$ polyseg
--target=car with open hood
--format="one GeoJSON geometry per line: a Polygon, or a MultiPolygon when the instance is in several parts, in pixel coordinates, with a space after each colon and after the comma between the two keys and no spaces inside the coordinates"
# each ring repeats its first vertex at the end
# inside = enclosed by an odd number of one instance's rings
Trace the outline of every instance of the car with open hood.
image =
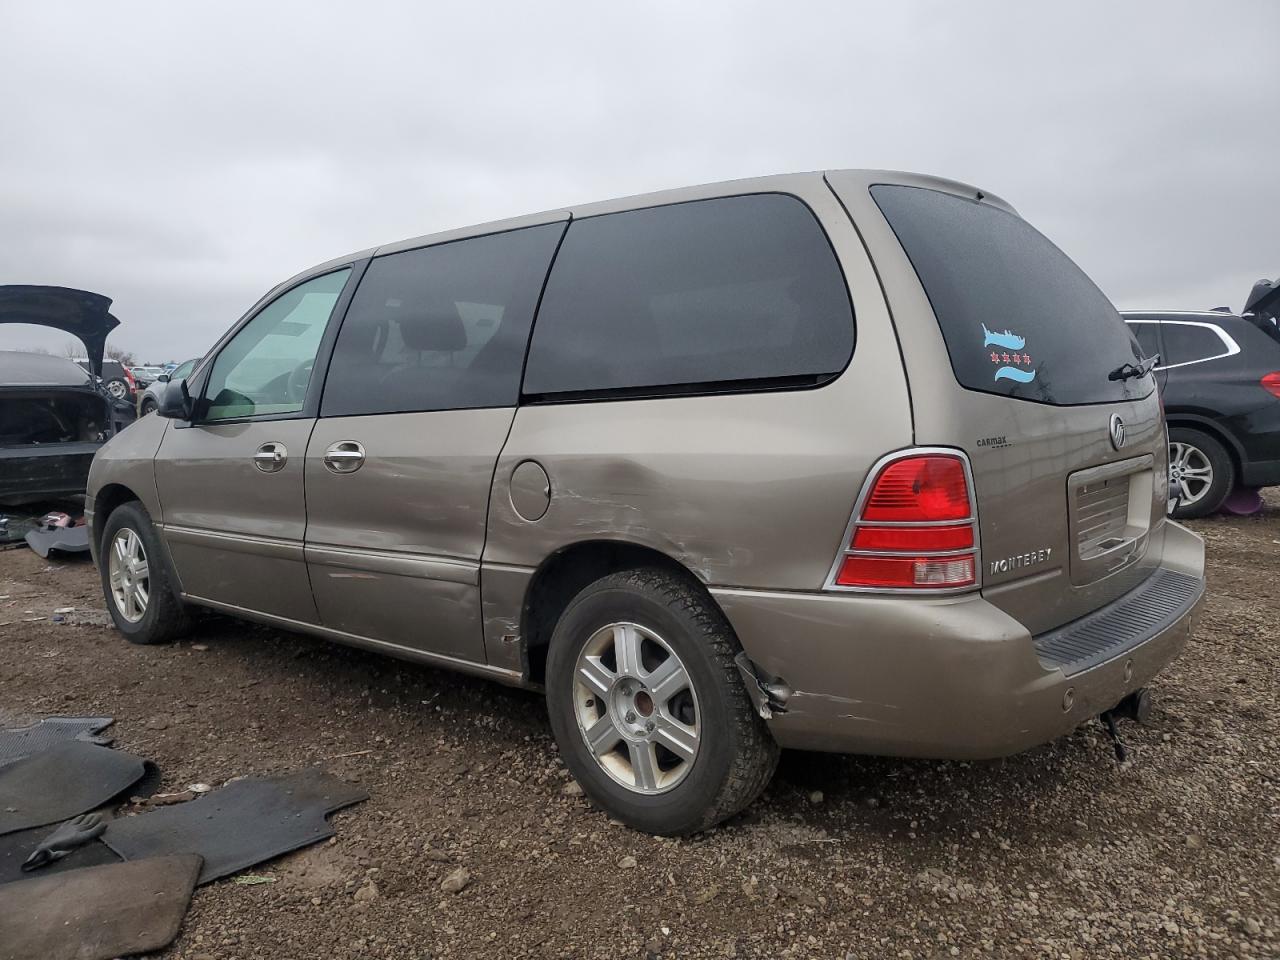
{"type": "Polygon", "coordinates": [[[34,353],[0,351],[0,503],[17,505],[83,494],[94,453],[128,421],[100,383],[106,338],[120,323],[109,311],[111,299],[88,291],[48,286],[0,285],[0,323],[41,325],[69,333],[85,344],[88,370],[69,359],[34,353]]]}

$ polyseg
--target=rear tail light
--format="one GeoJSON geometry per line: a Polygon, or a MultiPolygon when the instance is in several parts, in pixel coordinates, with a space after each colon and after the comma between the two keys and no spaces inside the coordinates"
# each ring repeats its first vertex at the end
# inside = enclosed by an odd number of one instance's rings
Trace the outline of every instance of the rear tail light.
{"type": "Polygon", "coordinates": [[[976,520],[966,461],[957,452],[928,450],[905,453],[880,466],[862,496],[828,585],[835,588],[913,590],[952,589],[977,586],[977,543],[976,520]]]}
{"type": "Polygon", "coordinates": [[[1280,371],[1275,371],[1267,374],[1262,377],[1260,383],[1265,390],[1280,399],[1280,371]]]}

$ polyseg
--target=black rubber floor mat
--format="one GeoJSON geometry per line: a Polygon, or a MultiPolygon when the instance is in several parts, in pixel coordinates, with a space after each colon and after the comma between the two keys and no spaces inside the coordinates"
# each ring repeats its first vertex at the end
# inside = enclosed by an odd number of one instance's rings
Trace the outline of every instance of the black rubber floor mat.
{"type": "Polygon", "coordinates": [[[185,855],[98,866],[0,887],[0,960],[102,960],[158,950],[173,942],[189,905],[200,864],[199,856],[185,855]]]}
{"type": "Polygon", "coordinates": [[[0,885],[16,881],[49,875],[79,868],[120,862],[121,858],[100,840],[96,840],[33,872],[22,872],[21,865],[50,833],[51,827],[43,826],[0,835],[0,885]]]}
{"type": "Polygon", "coordinates": [[[0,730],[0,768],[27,756],[69,740],[80,740],[98,743],[109,742],[109,738],[95,736],[113,722],[112,718],[104,717],[73,718],[69,717],[47,718],[25,727],[0,730]]]}
{"type": "Polygon", "coordinates": [[[123,792],[142,778],[146,771],[146,762],[121,751],[73,740],[52,747],[0,769],[0,834],[59,822],[96,808],[123,792]]]}
{"type": "Polygon", "coordinates": [[[330,837],[334,832],[326,819],[327,814],[369,798],[367,792],[314,768],[276,778],[240,780],[186,803],[112,821],[101,841],[127,860],[183,853],[199,853],[205,861],[197,884],[205,884],[274,857],[330,837]]]}

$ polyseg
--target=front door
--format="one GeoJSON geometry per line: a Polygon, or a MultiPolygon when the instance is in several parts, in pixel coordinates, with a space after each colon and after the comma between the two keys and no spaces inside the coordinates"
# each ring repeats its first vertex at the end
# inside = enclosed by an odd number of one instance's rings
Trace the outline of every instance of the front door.
{"type": "Polygon", "coordinates": [[[155,477],[164,514],[163,532],[185,594],[234,611],[256,612],[312,625],[318,620],[302,552],[305,527],[304,460],[320,390],[311,375],[327,324],[352,272],[348,267],[307,281],[271,300],[222,344],[197,390],[194,421],[175,423],[165,434],[155,460],[155,477]]]}
{"type": "Polygon", "coordinates": [[[307,448],[305,475],[308,510],[306,556],[321,624],[349,635],[396,647],[483,664],[479,572],[493,470],[514,416],[524,355],[537,298],[564,225],[560,221],[384,255],[372,260],[345,316],[328,369],[319,417],[307,448]]]}

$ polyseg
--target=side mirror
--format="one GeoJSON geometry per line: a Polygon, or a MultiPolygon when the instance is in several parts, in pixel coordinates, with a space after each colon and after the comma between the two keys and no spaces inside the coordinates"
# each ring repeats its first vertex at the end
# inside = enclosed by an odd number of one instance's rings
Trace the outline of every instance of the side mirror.
{"type": "Polygon", "coordinates": [[[158,403],[156,411],[157,415],[168,418],[183,420],[191,420],[193,406],[185,378],[174,381],[169,381],[158,392],[158,403]]]}
{"type": "Polygon", "coordinates": [[[160,373],[156,378],[156,382],[161,383],[166,383],[170,382],[171,378],[169,373],[160,373]]]}

